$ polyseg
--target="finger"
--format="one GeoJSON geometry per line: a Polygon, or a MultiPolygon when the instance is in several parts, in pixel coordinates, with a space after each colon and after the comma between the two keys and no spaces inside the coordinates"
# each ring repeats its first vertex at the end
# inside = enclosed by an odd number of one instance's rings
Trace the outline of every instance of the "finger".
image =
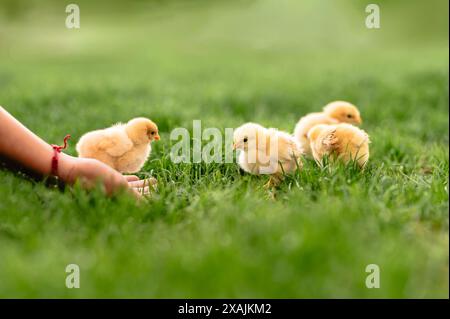
{"type": "Polygon", "coordinates": [[[124,175],[125,178],[128,182],[137,181],[139,180],[139,177],[135,175],[124,175]]]}
{"type": "Polygon", "coordinates": [[[145,195],[150,194],[150,187],[146,186],[148,187],[140,188],[132,188],[137,191],[142,195],[145,195]]]}
{"type": "Polygon", "coordinates": [[[154,185],[158,183],[157,182],[156,179],[152,178],[148,178],[148,179],[139,180],[137,181],[133,181],[128,183],[130,187],[142,187],[150,185],[154,185]]]}
{"type": "Polygon", "coordinates": [[[111,176],[110,175],[109,180],[105,180],[103,183],[107,194],[111,195],[117,192],[122,189],[126,189],[130,187],[128,187],[128,183],[124,177],[120,174],[115,174],[111,176]]]}
{"type": "Polygon", "coordinates": [[[129,187],[136,188],[141,187],[145,187],[143,186],[148,185],[148,181],[147,183],[146,180],[137,180],[139,181],[134,181],[128,182],[129,187]]]}

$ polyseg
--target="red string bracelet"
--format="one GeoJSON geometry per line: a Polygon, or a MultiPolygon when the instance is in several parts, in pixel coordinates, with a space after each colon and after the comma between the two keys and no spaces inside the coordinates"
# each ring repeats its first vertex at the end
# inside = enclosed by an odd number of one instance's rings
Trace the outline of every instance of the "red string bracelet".
{"type": "Polygon", "coordinates": [[[51,161],[51,175],[56,176],[58,176],[58,167],[59,153],[61,153],[61,150],[67,148],[67,142],[70,137],[71,137],[68,133],[68,135],[66,135],[63,142],[64,142],[64,145],[62,146],[57,145],[53,144],[51,145],[54,151],[54,154],[51,161]]]}

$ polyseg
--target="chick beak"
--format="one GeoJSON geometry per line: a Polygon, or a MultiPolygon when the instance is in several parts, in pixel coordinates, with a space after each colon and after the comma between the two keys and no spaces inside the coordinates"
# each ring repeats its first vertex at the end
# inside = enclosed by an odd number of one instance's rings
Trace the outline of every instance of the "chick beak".
{"type": "Polygon", "coordinates": [[[154,140],[158,141],[159,139],[160,141],[160,137],[159,134],[157,134],[154,136],[154,140]]]}
{"type": "Polygon", "coordinates": [[[237,143],[233,143],[232,147],[234,151],[235,150],[236,150],[237,145],[235,144],[237,143]]]}

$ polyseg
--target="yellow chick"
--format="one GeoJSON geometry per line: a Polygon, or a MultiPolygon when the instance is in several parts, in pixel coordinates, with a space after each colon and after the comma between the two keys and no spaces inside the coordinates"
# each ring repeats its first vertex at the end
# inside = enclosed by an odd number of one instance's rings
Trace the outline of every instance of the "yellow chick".
{"type": "Polygon", "coordinates": [[[301,118],[295,127],[294,134],[295,138],[300,144],[306,155],[312,155],[309,141],[307,135],[309,130],[316,125],[321,124],[329,124],[348,123],[358,125],[362,123],[360,113],[354,105],[348,102],[342,101],[335,101],[328,104],[323,108],[323,112],[319,112],[311,113],[301,118]]]}
{"type": "Polygon", "coordinates": [[[154,122],[146,118],[135,118],[124,124],[119,123],[108,128],[89,132],[82,136],[76,146],[79,157],[90,158],[94,158],[108,165],[122,173],[134,173],[139,171],[146,161],[151,151],[151,142],[160,139],[157,126],[154,122]]]}
{"type": "Polygon", "coordinates": [[[302,164],[301,158],[302,152],[301,148],[291,135],[273,128],[268,129],[258,124],[252,123],[246,123],[235,130],[233,138],[233,149],[240,151],[238,162],[239,166],[245,171],[254,175],[267,174],[271,176],[270,180],[265,187],[277,185],[281,181],[283,173],[289,173],[294,172],[297,168],[301,168],[302,164]]]}
{"type": "Polygon", "coordinates": [[[320,124],[313,127],[308,133],[313,156],[317,163],[322,166],[324,157],[327,157],[331,160],[341,160],[345,163],[349,163],[351,161],[355,161],[363,169],[369,158],[369,145],[370,141],[368,135],[365,131],[347,123],[341,123],[332,125],[320,124]]]}

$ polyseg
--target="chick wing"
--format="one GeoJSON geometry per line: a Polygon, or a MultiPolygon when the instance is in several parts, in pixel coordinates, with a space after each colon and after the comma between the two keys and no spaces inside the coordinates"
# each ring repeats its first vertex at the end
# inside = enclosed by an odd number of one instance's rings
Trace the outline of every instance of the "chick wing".
{"type": "Polygon", "coordinates": [[[111,156],[118,157],[124,154],[132,149],[133,143],[128,136],[123,128],[124,127],[112,127],[107,129],[103,133],[103,138],[99,141],[98,146],[99,149],[103,150],[111,156]]]}

